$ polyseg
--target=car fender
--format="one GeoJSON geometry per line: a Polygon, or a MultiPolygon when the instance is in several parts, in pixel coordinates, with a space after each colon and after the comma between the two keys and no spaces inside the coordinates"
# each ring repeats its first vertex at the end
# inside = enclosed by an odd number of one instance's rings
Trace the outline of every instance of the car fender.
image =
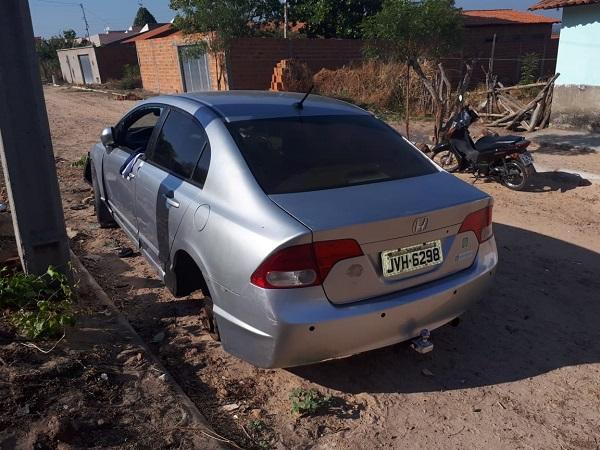
{"type": "Polygon", "coordinates": [[[174,258],[177,253],[181,251],[185,252],[190,256],[202,273],[206,281],[211,278],[211,274],[208,269],[206,262],[197,244],[197,238],[192,243],[187,236],[194,236],[199,237],[194,229],[194,213],[199,205],[190,205],[181,220],[178,227],[172,242],[170,245],[169,262],[166,267],[167,271],[172,272],[174,268],[174,258]]]}
{"type": "MultiPolygon", "coordinates": [[[[106,151],[103,145],[97,142],[91,149],[89,153],[88,163],[94,166],[96,174],[98,178],[98,185],[100,192],[100,196],[102,200],[106,202],[106,193],[104,185],[104,179],[103,162],[106,151]]],[[[90,176],[90,182],[91,180],[91,174],[90,176]]],[[[91,166],[90,169],[91,172],[91,166]]]]}

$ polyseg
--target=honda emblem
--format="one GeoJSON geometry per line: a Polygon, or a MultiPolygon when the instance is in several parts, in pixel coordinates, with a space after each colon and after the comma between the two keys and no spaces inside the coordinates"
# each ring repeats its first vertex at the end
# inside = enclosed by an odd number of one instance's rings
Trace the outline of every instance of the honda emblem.
{"type": "Polygon", "coordinates": [[[428,224],[428,217],[420,217],[416,219],[415,219],[413,223],[413,232],[416,233],[420,233],[424,232],[427,228],[428,224]]]}

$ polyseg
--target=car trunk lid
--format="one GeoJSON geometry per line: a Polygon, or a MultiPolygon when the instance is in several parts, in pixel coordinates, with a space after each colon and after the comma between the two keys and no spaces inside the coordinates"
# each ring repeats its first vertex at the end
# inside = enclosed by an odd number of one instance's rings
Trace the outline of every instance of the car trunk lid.
{"type": "Polygon", "coordinates": [[[299,193],[270,195],[271,200],[311,230],[315,241],[342,239],[355,239],[365,255],[340,261],[332,268],[322,285],[331,303],[342,304],[382,295],[438,279],[469,267],[475,258],[479,242],[473,232],[459,233],[460,226],[467,215],[489,205],[489,196],[444,171],[419,177],[333,189],[299,193]],[[412,271],[385,275],[381,253],[385,252],[423,245],[427,248],[439,246],[444,260],[412,271]]]}

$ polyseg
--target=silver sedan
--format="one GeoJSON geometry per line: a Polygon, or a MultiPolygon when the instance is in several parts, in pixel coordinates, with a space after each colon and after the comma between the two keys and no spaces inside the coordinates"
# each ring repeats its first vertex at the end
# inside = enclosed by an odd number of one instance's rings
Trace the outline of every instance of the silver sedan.
{"type": "Polygon", "coordinates": [[[156,97],[138,104],[118,124],[103,131],[102,142],[93,146],[85,175],[95,189],[96,214],[101,226],[120,226],[177,297],[202,290],[206,329],[231,353],[260,367],[290,367],[346,356],[415,338],[456,319],[488,289],[498,260],[492,228],[492,198],[439,168],[394,130],[364,110],[347,103],[313,95],[304,100],[300,94],[232,91],[156,97]]]}

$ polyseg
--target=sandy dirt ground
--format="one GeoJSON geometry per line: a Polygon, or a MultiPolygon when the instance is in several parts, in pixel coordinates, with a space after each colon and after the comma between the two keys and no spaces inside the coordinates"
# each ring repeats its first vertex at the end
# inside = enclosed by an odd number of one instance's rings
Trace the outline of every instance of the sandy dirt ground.
{"type": "Polygon", "coordinates": [[[120,449],[161,448],[221,448],[209,429],[177,395],[164,370],[138,340],[134,332],[124,324],[120,315],[104,303],[99,302],[95,291],[84,281],[78,283],[77,326],[68,329],[64,337],[59,340],[36,341],[35,346],[19,336],[0,318],[0,396],[2,403],[0,410],[0,449],[45,449],[111,448],[120,449]]]}
{"type": "MultiPolygon", "coordinates": [[[[465,315],[458,328],[447,326],[432,333],[436,349],[426,356],[414,354],[405,343],[344,359],[290,370],[260,370],[227,354],[202,331],[199,317],[201,294],[182,299],[173,299],[141,256],[119,260],[115,249],[128,243],[120,230],[99,230],[89,200],[92,191],[82,182],[81,169],[69,165],[87,152],[104,126],[112,125],[134,103],[111,100],[102,95],[47,87],[45,91],[67,222],[73,236],[72,245],[90,271],[208,419],[215,430],[246,448],[534,448],[539,449],[600,448],[600,186],[563,173],[539,173],[525,192],[513,192],[497,184],[480,182],[475,185],[495,197],[495,233],[501,258],[493,290],[465,315]],[[314,388],[334,398],[330,406],[311,417],[291,415],[289,394],[295,387],[314,388]]],[[[597,153],[564,154],[565,164],[597,165],[600,157],[597,153]]],[[[460,175],[468,183],[471,177],[460,175]]]]}

